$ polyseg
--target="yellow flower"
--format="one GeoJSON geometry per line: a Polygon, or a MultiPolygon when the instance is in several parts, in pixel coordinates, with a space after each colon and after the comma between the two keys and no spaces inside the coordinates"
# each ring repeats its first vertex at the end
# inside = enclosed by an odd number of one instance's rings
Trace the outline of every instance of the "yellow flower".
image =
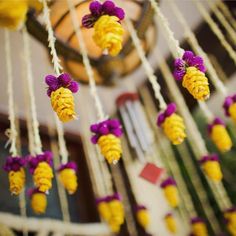
{"type": "Polygon", "coordinates": [[[33,175],[33,179],[36,186],[39,190],[39,191],[44,192],[48,191],[52,186],[52,182],[53,174],[52,169],[48,163],[46,162],[39,162],[39,163],[34,171],[33,175]]]}
{"type": "Polygon", "coordinates": [[[170,116],[165,118],[164,122],[162,123],[162,127],[165,134],[171,142],[175,145],[181,144],[184,140],[186,138],[185,127],[182,117],[174,113],[170,116]]]}
{"type": "Polygon", "coordinates": [[[137,220],[140,225],[145,229],[147,228],[150,223],[150,216],[147,210],[148,209],[139,209],[136,214],[137,220]]]}
{"type": "Polygon", "coordinates": [[[222,180],[223,176],[220,166],[219,162],[217,161],[212,161],[210,160],[203,163],[203,169],[207,176],[212,180],[218,182],[222,180]]]}
{"type": "Polygon", "coordinates": [[[110,220],[111,216],[111,212],[109,206],[107,202],[100,202],[98,205],[98,211],[102,219],[103,219],[108,222],[110,220]]]}
{"type": "Polygon", "coordinates": [[[119,19],[115,16],[103,15],[98,19],[94,25],[94,33],[93,38],[96,44],[103,50],[108,50],[108,51],[111,56],[115,56],[119,53],[122,48],[122,45],[124,30],[119,22],[118,23],[119,19]]]}
{"type": "Polygon", "coordinates": [[[163,188],[165,196],[170,206],[174,208],[178,206],[179,204],[179,196],[177,187],[174,185],[169,185],[163,188]]]}
{"type": "Polygon", "coordinates": [[[99,138],[98,143],[99,146],[102,154],[108,162],[109,164],[113,163],[114,164],[118,162],[120,158],[122,153],[121,142],[119,138],[112,134],[107,134],[109,135],[103,135],[99,138]]]}
{"type": "Polygon", "coordinates": [[[232,146],[232,142],[230,137],[224,125],[218,124],[214,125],[213,126],[211,132],[211,136],[212,140],[220,151],[223,152],[229,151],[230,150],[232,146]]]}
{"type": "Polygon", "coordinates": [[[47,205],[47,198],[45,193],[40,193],[41,192],[37,193],[33,193],[31,197],[31,206],[33,210],[36,214],[41,214],[45,213],[47,205]]]}
{"type": "Polygon", "coordinates": [[[192,231],[194,235],[195,236],[208,236],[208,233],[205,223],[201,222],[197,222],[197,223],[192,224],[192,231]]]}
{"type": "Polygon", "coordinates": [[[10,187],[10,192],[15,195],[19,195],[19,194],[22,190],[24,188],[25,180],[25,172],[23,168],[21,168],[17,171],[10,171],[8,174],[9,181],[10,187]]]}
{"type": "Polygon", "coordinates": [[[61,87],[55,91],[54,90],[51,94],[51,104],[53,108],[53,109],[57,114],[59,118],[62,122],[67,122],[72,120],[76,118],[75,107],[73,94],[72,94],[71,90],[68,89],[63,87],[61,87]]]}
{"type": "Polygon", "coordinates": [[[228,221],[227,224],[227,228],[230,233],[232,236],[236,236],[236,213],[235,211],[233,212],[226,212],[224,215],[225,219],[228,221]]]}
{"type": "Polygon", "coordinates": [[[70,194],[74,194],[77,189],[78,186],[77,181],[77,176],[75,170],[70,168],[65,168],[59,172],[59,178],[62,184],[68,192],[70,194]]]}
{"type": "Polygon", "coordinates": [[[186,73],[183,78],[182,84],[189,92],[195,99],[204,101],[205,100],[209,98],[210,94],[208,79],[203,72],[202,72],[195,67],[189,67],[186,69],[186,73]]]}
{"type": "Polygon", "coordinates": [[[234,102],[235,103],[231,104],[228,111],[229,111],[229,114],[233,121],[236,122],[236,103],[234,102]]]}
{"type": "Polygon", "coordinates": [[[166,227],[168,230],[170,232],[174,234],[177,233],[177,225],[175,220],[173,216],[174,215],[169,214],[165,217],[165,221],[166,227]]]}

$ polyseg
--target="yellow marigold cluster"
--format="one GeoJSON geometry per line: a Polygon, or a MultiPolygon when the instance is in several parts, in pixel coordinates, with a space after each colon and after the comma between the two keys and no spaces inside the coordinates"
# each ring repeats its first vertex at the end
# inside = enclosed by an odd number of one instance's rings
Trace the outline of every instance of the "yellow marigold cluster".
{"type": "Polygon", "coordinates": [[[203,101],[209,98],[210,94],[208,79],[205,75],[205,73],[201,72],[198,68],[191,66],[193,67],[189,67],[186,69],[186,73],[183,78],[182,84],[189,92],[195,99],[203,101]]]}
{"type": "Polygon", "coordinates": [[[122,48],[122,46],[124,30],[119,22],[119,18],[115,16],[103,15],[98,19],[94,25],[94,33],[93,38],[96,44],[103,50],[108,50],[108,51],[111,56],[115,56],[119,53],[122,48]]]}
{"type": "Polygon", "coordinates": [[[204,162],[202,165],[202,167],[204,171],[209,178],[210,179],[214,181],[218,182],[222,180],[223,176],[220,166],[219,162],[217,161],[212,161],[211,160],[204,162]]]}
{"type": "Polygon", "coordinates": [[[44,192],[48,191],[52,186],[52,182],[53,174],[52,169],[48,163],[44,161],[45,162],[39,162],[33,173],[33,179],[36,186],[39,190],[39,191],[44,192]]]}
{"type": "Polygon", "coordinates": [[[175,113],[174,113],[170,116],[165,118],[164,122],[161,125],[165,134],[171,142],[175,145],[181,144],[184,140],[186,138],[185,127],[182,117],[181,117],[175,113]]]}
{"type": "Polygon", "coordinates": [[[110,165],[111,163],[115,164],[118,162],[121,157],[122,151],[121,142],[119,138],[112,134],[107,134],[109,135],[103,135],[99,138],[98,143],[99,146],[102,154],[108,162],[110,165]]]}
{"type": "Polygon", "coordinates": [[[70,194],[72,194],[76,192],[78,185],[77,180],[77,176],[75,170],[70,168],[65,168],[59,172],[59,178],[62,184],[68,192],[70,194]]]}
{"type": "Polygon", "coordinates": [[[33,210],[36,214],[41,214],[45,213],[47,206],[47,198],[45,193],[44,193],[36,192],[38,193],[33,193],[31,197],[31,206],[33,210]]]}
{"type": "Polygon", "coordinates": [[[194,236],[208,236],[208,233],[207,228],[204,222],[199,222],[192,224],[192,232],[194,236]]]}
{"type": "Polygon", "coordinates": [[[145,229],[147,229],[147,228],[150,223],[150,216],[147,209],[139,209],[136,213],[137,220],[140,225],[145,229]]]}
{"type": "Polygon", "coordinates": [[[214,125],[213,125],[211,132],[211,136],[210,134],[212,140],[220,151],[222,152],[226,152],[230,150],[232,147],[232,141],[224,125],[218,124],[214,125]]]}
{"type": "Polygon", "coordinates": [[[232,103],[234,104],[231,104],[228,111],[230,116],[235,123],[236,121],[236,103],[232,103]]]}
{"type": "Polygon", "coordinates": [[[9,181],[10,187],[10,192],[15,195],[19,195],[23,188],[24,188],[25,180],[25,172],[23,168],[21,168],[17,171],[10,171],[8,174],[9,181]]]}
{"type": "Polygon", "coordinates": [[[53,109],[57,114],[59,118],[62,122],[67,122],[72,120],[76,118],[75,107],[73,94],[72,94],[71,90],[63,87],[61,87],[55,91],[54,90],[51,94],[51,104],[53,108],[53,109]]]}
{"type": "Polygon", "coordinates": [[[165,197],[170,206],[174,208],[178,206],[179,204],[179,196],[177,187],[174,185],[169,185],[163,188],[163,189],[165,197]]]}
{"type": "Polygon", "coordinates": [[[232,236],[236,236],[236,211],[232,211],[234,212],[226,212],[224,215],[224,216],[227,221],[227,228],[229,232],[232,236]]]}
{"type": "Polygon", "coordinates": [[[170,233],[174,234],[177,233],[177,224],[175,219],[172,214],[168,214],[165,218],[164,221],[165,219],[165,223],[166,227],[170,233]]]}

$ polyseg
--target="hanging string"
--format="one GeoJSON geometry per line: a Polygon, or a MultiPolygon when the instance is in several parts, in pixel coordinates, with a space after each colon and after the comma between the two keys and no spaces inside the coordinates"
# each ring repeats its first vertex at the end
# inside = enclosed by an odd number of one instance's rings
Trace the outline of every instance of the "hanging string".
{"type": "Polygon", "coordinates": [[[172,10],[176,16],[176,17],[184,29],[187,39],[193,48],[195,52],[203,58],[205,64],[208,71],[207,71],[210,76],[211,80],[218,91],[222,94],[222,95],[224,99],[227,95],[227,89],[223,82],[220,79],[210,60],[208,56],[204,51],[200,45],[196,37],[192,31],[191,30],[187,22],[184,18],[183,15],[178,8],[175,2],[170,0],[168,1],[172,9],[172,10]]]}
{"type": "Polygon", "coordinates": [[[127,28],[129,32],[134,44],[136,48],[143,65],[148,78],[152,86],[154,91],[155,97],[159,102],[159,106],[161,110],[165,110],[167,106],[163,97],[161,93],[161,88],[157,81],[157,77],[154,75],[154,71],[147,59],[145,55],[145,53],[143,49],[139,39],[131,21],[126,16],[126,20],[125,20],[127,28]]]}
{"type": "Polygon", "coordinates": [[[42,145],[39,133],[39,124],[37,118],[36,106],[34,90],[33,81],[33,77],[31,59],[30,50],[29,37],[28,33],[24,27],[23,31],[23,39],[24,55],[26,71],[26,76],[28,91],[30,107],[30,112],[32,119],[33,136],[34,144],[34,148],[35,154],[41,154],[42,152],[42,145]]]}
{"type": "Polygon", "coordinates": [[[200,1],[198,1],[194,0],[193,2],[197,7],[199,11],[204,18],[207,23],[211,29],[220,41],[220,42],[225,49],[228,53],[231,58],[234,62],[236,65],[236,53],[231,46],[227,41],[224,36],[217,24],[213,21],[210,15],[206,10],[200,1]]]}
{"type": "Polygon", "coordinates": [[[236,33],[232,26],[231,26],[227,20],[217,7],[216,4],[209,0],[207,0],[207,2],[211,9],[214,14],[215,14],[219,21],[223,26],[226,30],[234,43],[236,46],[236,33]]]}
{"type": "Polygon", "coordinates": [[[236,21],[232,14],[231,13],[229,9],[225,3],[223,1],[219,0],[217,3],[218,6],[221,10],[225,16],[227,19],[228,17],[228,20],[233,26],[236,31],[236,21]]]}
{"type": "Polygon", "coordinates": [[[158,17],[158,22],[160,22],[162,27],[166,34],[167,35],[168,35],[167,39],[169,46],[174,54],[175,58],[182,57],[184,53],[184,49],[182,49],[179,45],[179,41],[175,39],[173,31],[170,30],[169,24],[167,20],[159,8],[158,4],[156,0],[149,0],[154,10],[158,17]]]}
{"type": "Polygon", "coordinates": [[[54,35],[50,19],[50,11],[47,4],[47,0],[40,0],[43,4],[43,16],[46,26],[46,27],[48,34],[48,40],[50,49],[50,53],[52,57],[52,61],[55,72],[58,77],[60,74],[60,70],[62,70],[63,69],[61,65],[60,64],[60,60],[58,57],[55,47],[55,43],[56,39],[54,36],[54,35]]]}
{"type": "Polygon", "coordinates": [[[73,1],[67,0],[68,5],[72,22],[73,26],[78,42],[79,46],[80,44],[81,55],[82,53],[83,63],[84,65],[88,76],[90,89],[91,96],[93,97],[95,103],[95,107],[97,111],[97,115],[99,119],[99,120],[103,120],[107,117],[106,116],[103,110],[102,104],[97,92],[96,83],[94,78],[94,74],[90,63],[89,60],[87,50],[84,41],[83,37],[78,20],[75,8],[72,2],[73,1]]]}
{"type": "Polygon", "coordinates": [[[17,149],[16,145],[17,133],[15,122],[14,100],[13,91],[13,78],[12,71],[11,54],[10,39],[8,30],[5,30],[5,53],[6,57],[7,73],[7,77],[8,81],[7,82],[8,102],[9,118],[8,118],[10,122],[10,129],[6,131],[6,133],[9,138],[9,139],[6,145],[8,145],[8,143],[10,143],[10,147],[9,151],[10,153],[13,157],[17,156],[17,149]]]}

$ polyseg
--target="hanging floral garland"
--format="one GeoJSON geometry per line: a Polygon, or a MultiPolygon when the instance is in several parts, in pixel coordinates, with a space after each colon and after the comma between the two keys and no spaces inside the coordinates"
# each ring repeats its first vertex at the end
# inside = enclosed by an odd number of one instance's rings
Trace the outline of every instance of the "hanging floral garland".
{"type": "Polygon", "coordinates": [[[235,123],[236,121],[236,94],[235,94],[231,96],[229,96],[227,97],[224,102],[223,107],[225,111],[225,115],[229,117],[231,117],[231,118],[235,123]]]}
{"type": "Polygon", "coordinates": [[[150,224],[150,216],[147,208],[145,207],[147,206],[142,205],[138,205],[138,207],[137,205],[135,209],[136,217],[136,218],[140,226],[146,231],[148,227],[150,224]]]}
{"type": "Polygon", "coordinates": [[[224,216],[227,228],[227,229],[232,236],[235,236],[236,234],[236,207],[230,207],[232,208],[228,209],[224,212],[224,216]]]}
{"type": "Polygon", "coordinates": [[[98,1],[92,1],[89,6],[90,10],[90,14],[86,15],[82,19],[82,25],[87,28],[94,28],[93,38],[95,42],[104,52],[108,51],[111,56],[115,56],[118,55],[122,48],[124,30],[121,25],[120,21],[124,19],[125,15],[123,9],[118,7],[111,1],[105,1],[103,4],[98,1]]]}
{"type": "Polygon", "coordinates": [[[204,220],[199,217],[194,217],[196,218],[192,218],[191,221],[192,234],[190,235],[197,236],[207,236],[209,235],[207,229],[206,225],[204,220]]]}
{"type": "Polygon", "coordinates": [[[172,213],[168,213],[164,218],[165,223],[166,227],[170,233],[175,234],[177,233],[177,224],[173,214],[172,213]]]}
{"type": "Polygon", "coordinates": [[[38,188],[33,188],[35,189],[31,189],[28,191],[28,195],[31,201],[31,208],[33,209],[34,213],[39,214],[44,214],[46,210],[47,206],[47,197],[45,193],[45,192],[40,191],[38,188]]]}

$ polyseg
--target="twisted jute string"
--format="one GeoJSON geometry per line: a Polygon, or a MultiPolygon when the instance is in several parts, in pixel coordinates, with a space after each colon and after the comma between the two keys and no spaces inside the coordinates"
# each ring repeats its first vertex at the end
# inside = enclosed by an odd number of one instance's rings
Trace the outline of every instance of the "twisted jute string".
{"type": "Polygon", "coordinates": [[[197,7],[199,11],[211,29],[214,34],[216,35],[219,40],[221,44],[225,49],[228,53],[231,58],[234,62],[236,65],[236,53],[232,47],[227,41],[225,37],[219,27],[213,20],[210,15],[204,7],[200,1],[196,0],[193,1],[193,2],[197,7]]]}
{"type": "Polygon", "coordinates": [[[228,20],[232,25],[234,29],[235,31],[236,29],[236,21],[232,14],[231,13],[228,7],[223,1],[219,0],[218,0],[217,5],[223,13],[228,20]]]}
{"type": "Polygon", "coordinates": [[[25,78],[27,82],[28,96],[29,94],[28,100],[29,98],[29,108],[31,116],[32,122],[31,124],[33,129],[33,130],[34,150],[35,154],[41,154],[42,152],[42,145],[39,132],[39,123],[37,119],[36,105],[33,81],[33,77],[31,59],[30,47],[29,36],[27,31],[25,27],[22,32],[23,34],[23,41],[24,55],[26,72],[26,76],[25,78]]]}
{"type": "MultiPolygon", "coordinates": [[[[55,47],[55,43],[56,39],[54,35],[50,19],[50,11],[48,7],[47,2],[46,0],[41,0],[43,4],[43,16],[46,27],[48,34],[48,39],[50,51],[51,57],[52,55],[52,61],[55,72],[58,77],[60,75],[60,71],[63,69],[61,65],[60,66],[60,61],[57,54],[55,47]]],[[[62,163],[65,164],[68,160],[68,151],[66,147],[64,136],[63,126],[62,125],[58,119],[58,117],[55,117],[56,123],[56,129],[57,127],[59,145],[61,160],[62,158],[62,163]]]]}
{"type": "Polygon", "coordinates": [[[68,5],[72,22],[73,26],[78,42],[82,56],[83,60],[83,63],[85,67],[86,72],[88,76],[90,89],[90,93],[92,97],[94,100],[98,118],[101,121],[107,118],[106,117],[106,116],[103,109],[102,104],[97,91],[96,84],[93,71],[89,60],[88,54],[84,40],[79,23],[76,11],[72,1],[68,0],[67,1],[68,5]]]}
{"type": "MultiPolygon", "coordinates": [[[[184,118],[188,133],[189,133],[188,137],[192,148],[195,154],[195,157],[200,159],[203,156],[208,155],[208,150],[207,150],[205,142],[199,130],[198,129],[196,124],[186,104],[182,95],[175,82],[172,74],[167,64],[163,59],[161,65],[160,63],[160,68],[162,72],[165,77],[165,80],[170,91],[175,101],[178,106],[179,111],[184,118]]],[[[222,184],[223,183],[213,183],[207,179],[209,183],[219,205],[222,210],[229,208],[231,204],[230,200],[222,184]]]]}
{"type": "Polygon", "coordinates": [[[6,29],[4,33],[5,39],[5,54],[6,58],[7,78],[7,86],[8,100],[8,104],[9,116],[8,118],[10,122],[10,127],[7,131],[6,129],[6,135],[7,135],[9,139],[6,145],[10,144],[10,148],[9,150],[10,154],[14,157],[16,157],[18,153],[17,150],[16,144],[17,140],[17,133],[15,121],[16,117],[15,116],[14,103],[13,84],[12,64],[11,57],[11,49],[10,42],[9,31],[7,30],[6,29]]]}
{"type": "Polygon", "coordinates": [[[236,33],[232,26],[230,24],[222,13],[218,8],[217,5],[210,0],[207,0],[207,2],[211,9],[214,14],[215,14],[219,21],[225,29],[229,35],[235,45],[236,45],[236,33]]]}
{"type": "Polygon", "coordinates": [[[161,88],[158,82],[157,83],[157,78],[154,73],[154,71],[148,60],[145,55],[145,53],[141,44],[140,40],[137,35],[137,33],[131,21],[128,17],[126,17],[125,22],[128,30],[133,41],[134,45],[141,60],[145,71],[148,78],[153,88],[155,97],[159,103],[159,107],[161,110],[165,110],[167,106],[165,101],[161,93],[161,88]]]}
{"type": "Polygon", "coordinates": [[[212,82],[216,88],[217,90],[222,96],[224,99],[227,95],[227,89],[226,87],[219,77],[207,54],[204,51],[200,45],[195,35],[191,30],[188,24],[183,15],[178,8],[175,2],[170,0],[168,2],[177,19],[184,29],[185,35],[185,36],[192,47],[194,49],[195,53],[202,57],[207,68],[207,71],[209,75],[212,82]]]}

